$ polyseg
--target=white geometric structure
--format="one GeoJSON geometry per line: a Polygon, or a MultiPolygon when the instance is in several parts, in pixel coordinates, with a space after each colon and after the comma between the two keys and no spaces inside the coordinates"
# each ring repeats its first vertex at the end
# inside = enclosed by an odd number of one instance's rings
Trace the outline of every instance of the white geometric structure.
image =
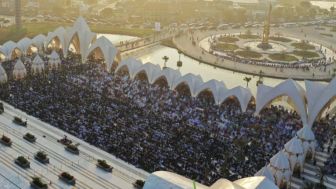
{"type": "Polygon", "coordinates": [[[146,63],[141,66],[135,71],[132,79],[134,79],[138,74],[143,73],[146,75],[149,83],[153,83],[158,76],[160,75],[162,70],[161,69],[159,65],[157,65],[150,63],[146,63]]]}
{"type": "Polygon", "coordinates": [[[12,55],[21,55],[21,52],[17,45],[17,44],[12,41],[9,41],[7,42],[1,46],[0,51],[6,58],[6,60],[10,60],[15,57],[12,55]]]}
{"type": "Polygon", "coordinates": [[[182,84],[184,84],[189,88],[191,96],[194,97],[196,97],[197,92],[199,88],[203,83],[203,81],[200,75],[196,75],[189,73],[179,78],[175,84],[174,82],[173,88],[174,90],[182,84]]]}
{"type": "Polygon", "coordinates": [[[261,176],[257,176],[255,177],[249,177],[240,179],[236,181],[234,181],[234,183],[239,185],[246,189],[279,189],[273,182],[269,180],[265,177],[261,176]]]}
{"type": "Polygon", "coordinates": [[[128,58],[123,60],[122,60],[120,64],[118,66],[115,71],[115,73],[117,73],[121,70],[123,69],[121,68],[126,68],[129,74],[130,78],[134,78],[135,76],[136,71],[142,66],[142,62],[133,58],[128,58]]]}
{"type": "Polygon", "coordinates": [[[50,69],[58,69],[59,65],[60,67],[61,61],[61,60],[57,52],[55,51],[53,51],[49,57],[48,65],[50,69]]]}
{"type": "Polygon", "coordinates": [[[315,155],[316,145],[315,136],[313,132],[310,128],[306,126],[306,127],[301,128],[297,133],[298,138],[302,141],[304,152],[303,157],[306,158],[307,153],[311,153],[312,157],[316,156],[315,155]]]}
{"type": "MultiPolygon", "coordinates": [[[[112,65],[114,62],[118,54],[118,49],[105,37],[103,36],[99,38],[90,46],[91,47],[87,50],[82,50],[84,51],[82,52],[86,54],[82,54],[85,59],[82,61],[85,62],[89,56],[94,55],[94,57],[99,57],[104,59],[105,60],[106,68],[109,72],[111,69],[112,65]]],[[[85,47],[81,47],[81,49],[83,48],[85,47]]]]}
{"type": "Polygon", "coordinates": [[[96,34],[92,32],[91,31],[89,27],[83,17],[79,17],[75,22],[73,27],[66,30],[66,39],[65,37],[66,46],[64,54],[66,58],[66,56],[71,44],[72,44],[77,52],[78,53],[82,55],[82,57],[87,57],[88,53],[89,47],[96,39],[96,34]]]}
{"type": "Polygon", "coordinates": [[[23,54],[23,55],[27,55],[29,49],[32,45],[33,43],[31,39],[26,37],[22,39],[17,43],[18,48],[20,49],[23,54]]]}
{"type": "Polygon", "coordinates": [[[268,166],[266,166],[264,167],[255,174],[254,176],[263,176],[265,177],[274,183],[275,183],[275,179],[272,172],[268,166]]]}
{"type": "Polygon", "coordinates": [[[265,85],[259,85],[258,88],[257,96],[256,101],[256,109],[255,114],[258,115],[263,108],[267,106],[279,97],[286,96],[288,97],[287,101],[290,106],[292,106],[300,116],[303,124],[304,126],[307,125],[307,113],[305,93],[304,89],[292,79],[289,79],[285,81],[274,87],[270,87],[265,85]]]}
{"type": "Polygon", "coordinates": [[[334,101],[336,94],[336,78],[335,78],[328,84],[319,83],[317,82],[305,81],[306,88],[307,92],[306,91],[307,96],[308,106],[308,125],[311,129],[315,121],[315,120],[319,118],[327,106],[334,101]]]}
{"type": "Polygon", "coordinates": [[[43,73],[43,72],[45,68],[44,62],[39,55],[36,55],[31,66],[31,70],[33,74],[38,74],[43,73]]]}
{"type": "Polygon", "coordinates": [[[288,184],[289,183],[291,178],[292,172],[290,168],[290,164],[288,159],[284,152],[282,151],[280,151],[270,159],[269,169],[270,169],[273,174],[274,178],[275,178],[275,182],[277,186],[280,186],[284,184],[288,184]]]}
{"type": "Polygon", "coordinates": [[[1,65],[0,63],[0,84],[3,84],[7,82],[8,81],[8,77],[6,72],[2,66],[1,65]]]}
{"type": "Polygon", "coordinates": [[[243,111],[244,113],[247,109],[248,105],[251,100],[253,96],[252,93],[249,88],[244,88],[240,86],[233,88],[226,91],[223,96],[221,96],[220,104],[221,104],[226,100],[231,97],[236,97],[240,105],[242,113],[243,111]]]}
{"type": "Polygon", "coordinates": [[[19,80],[24,78],[25,76],[26,78],[27,72],[27,71],[25,67],[25,66],[20,59],[18,59],[14,66],[13,75],[14,80],[19,80]]]}
{"type": "Polygon", "coordinates": [[[209,91],[212,93],[216,104],[219,105],[221,102],[222,98],[228,90],[224,83],[221,81],[215,80],[213,79],[200,85],[196,92],[196,96],[197,96],[204,91],[209,91]]]}
{"type": "Polygon", "coordinates": [[[177,70],[170,68],[166,67],[168,68],[163,69],[160,74],[153,78],[153,80],[152,84],[156,82],[161,79],[164,79],[167,83],[169,88],[172,89],[175,82],[177,82],[178,78],[182,77],[180,72],[177,70]]]}
{"type": "Polygon", "coordinates": [[[63,53],[63,54],[67,54],[67,48],[66,50],[67,44],[67,40],[66,31],[63,27],[59,27],[53,32],[49,32],[47,36],[47,38],[45,44],[47,48],[49,44],[50,46],[51,44],[51,48],[54,50],[62,49],[63,53]]]}
{"type": "Polygon", "coordinates": [[[285,144],[285,148],[284,151],[290,163],[290,166],[293,174],[295,168],[298,166],[300,166],[297,168],[301,169],[298,171],[303,171],[304,157],[304,153],[303,144],[301,140],[297,137],[293,137],[292,139],[285,144]]]}
{"type": "Polygon", "coordinates": [[[37,47],[38,51],[41,52],[44,48],[45,42],[47,37],[45,35],[41,34],[40,34],[36,36],[32,39],[32,41],[33,45],[37,47]]]}
{"type": "Polygon", "coordinates": [[[214,184],[208,187],[192,180],[177,174],[171,172],[163,171],[158,171],[153,173],[149,176],[145,182],[143,189],[194,189],[194,184],[197,189],[279,189],[273,182],[262,176],[244,178],[233,182],[225,179],[221,179],[217,180],[214,184]]]}
{"type": "MultiPolygon", "coordinates": [[[[187,178],[171,172],[163,171],[158,171],[153,173],[147,178],[147,179],[143,188],[144,189],[193,189],[194,181],[191,180],[187,178]]],[[[195,183],[197,189],[207,189],[210,188],[206,186],[199,183],[195,183]]]]}
{"type": "Polygon", "coordinates": [[[210,189],[246,189],[241,186],[226,179],[220,179],[215,182],[215,183],[210,186],[210,189]]]}

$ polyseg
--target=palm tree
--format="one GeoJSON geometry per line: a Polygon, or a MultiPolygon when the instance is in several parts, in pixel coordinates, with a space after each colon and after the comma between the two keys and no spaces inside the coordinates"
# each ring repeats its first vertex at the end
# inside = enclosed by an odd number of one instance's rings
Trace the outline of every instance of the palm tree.
{"type": "Polygon", "coordinates": [[[250,77],[244,77],[244,79],[242,80],[246,81],[247,85],[246,86],[248,89],[248,85],[252,78],[250,77]]]}
{"type": "Polygon", "coordinates": [[[167,61],[168,63],[169,57],[165,55],[162,59],[164,60],[164,68],[168,67],[166,65],[167,61]]]}

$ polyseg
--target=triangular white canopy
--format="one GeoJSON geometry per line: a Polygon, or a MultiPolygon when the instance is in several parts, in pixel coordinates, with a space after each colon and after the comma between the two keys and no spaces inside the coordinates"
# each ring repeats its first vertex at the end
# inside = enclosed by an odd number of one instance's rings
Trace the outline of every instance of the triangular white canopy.
{"type": "Polygon", "coordinates": [[[301,140],[300,141],[296,135],[295,137],[285,144],[285,153],[289,159],[290,165],[292,172],[294,171],[296,165],[300,165],[300,172],[303,168],[304,158],[304,151],[303,144],[301,140]]]}
{"type": "Polygon", "coordinates": [[[26,77],[27,73],[26,69],[24,65],[20,59],[19,58],[14,66],[13,75],[13,76],[15,80],[24,79],[22,78],[26,77]]]}
{"type": "Polygon", "coordinates": [[[0,84],[6,83],[8,80],[7,74],[5,70],[4,69],[0,63],[0,84]]]}
{"type": "Polygon", "coordinates": [[[264,167],[255,174],[254,176],[264,176],[273,182],[275,182],[273,174],[269,168],[269,167],[266,166],[264,167]]]}
{"type": "Polygon", "coordinates": [[[261,176],[257,176],[255,177],[251,177],[240,179],[236,181],[234,181],[234,183],[239,185],[247,189],[279,189],[274,183],[265,177],[261,176]]]}
{"type": "Polygon", "coordinates": [[[38,54],[37,57],[36,55],[33,61],[32,66],[32,68],[31,66],[32,71],[35,75],[37,73],[41,73],[43,72],[45,67],[44,62],[38,54]]]}
{"type": "Polygon", "coordinates": [[[213,185],[211,185],[210,189],[246,189],[244,188],[241,186],[240,186],[237,184],[225,179],[221,179],[217,180],[213,185]]]}
{"type": "Polygon", "coordinates": [[[52,69],[56,69],[60,66],[61,62],[60,58],[57,52],[56,51],[52,51],[51,55],[49,56],[49,60],[48,64],[49,62],[49,67],[52,69]]]}

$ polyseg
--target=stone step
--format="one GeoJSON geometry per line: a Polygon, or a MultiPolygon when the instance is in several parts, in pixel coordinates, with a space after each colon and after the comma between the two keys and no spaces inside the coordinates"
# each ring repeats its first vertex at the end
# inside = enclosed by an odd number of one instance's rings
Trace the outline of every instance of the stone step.
{"type": "Polygon", "coordinates": [[[320,156],[325,158],[329,158],[330,154],[329,154],[325,152],[319,152],[319,151],[315,153],[316,156],[320,156]]]}
{"type": "Polygon", "coordinates": [[[301,176],[306,180],[307,180],[314,183],[319,183],[320,180],[318,176],[316,174],[318,173],[312,173],[314,174],[307,172],[303,172],[301,176]]]}
{"type": "Polygon", "coordinates": [[[327,184],[331,186],[335,186],[333,187],[336,189],[336,178],[332,176],[325,176],[324,181],[325,184],[327,185],[327,184]]]}
{"type": "Polygon", "coordinates": [[[303,180],[300,179],[296,177],[292,177],[291,180],[291,181],[290,185],[291,189],[301,189],[304,185],[304,184],[303,180]]]}

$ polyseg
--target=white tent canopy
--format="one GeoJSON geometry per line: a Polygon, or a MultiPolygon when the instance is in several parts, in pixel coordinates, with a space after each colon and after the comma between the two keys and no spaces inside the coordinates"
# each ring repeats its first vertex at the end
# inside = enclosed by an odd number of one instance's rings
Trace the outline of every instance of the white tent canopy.
{"type": "Polygon", "coordinates": [[[212,185],[211,185],[210,189],[246,189],[241,186],[228,180],[224,179],[220,179],[218,180],[212,185]]]}
{"type": "Polygon", "coordinates": [[[140,73],[143,73],[143,71],[146,75],[149,83],[154,83],[156,77],[160,75],[162,71],[159,65],[157,65],[150,63],[146,63],[141,66],[134,72],[132,80],[133,79],[140,73]]]}
{"type": "Polygon", "coordinates": [[[249,177],[237,180],[238,181],[234,181],[234,183],[239,185],[247,189],[279,189],[273,182],[269,180],[265,177],[261,176],[257,176],[255,177],[249,177]]]}
{"type": "Polygon", "coordinates": [[[295,167],[297,164],[300,165],[300,171],[304,170],[303,169],[304,159],[304,151],[302,141],[297,138],[299,137],[295,137],[285,144],[285,153],[287,156],[290,163],[290,165],[292,172],[294,171],[295,167]]]}
{"type": "Polygon", "coordinates": [[[36,55],[33,61],[32,66],[31,68],[33,73],[36,74],[42,73],[43,72],[45,67],[44,62],[39,55],[36,55]]]}
{"type": "Polygon", "coordinates": [[[200,75],[196,75],[189,73],[185,75],[178,79],[176,83],[174,83],[173,87],[174,91],[180,84],[185,84],[189,87],[190,91],[192,97],[195,97],[199,88],[203,83],[203,81],[200,75]]]}
{"type": "Polygon", "coordinates": [[[13,76],[15,80],[24,79],[22,78],[26,77],[27,73],[26,69],[24,65],[20,59],[19,58],[14,66],[13,75],[13,76]]]}
{"type": "MultiPolygon", "coordinates": [[[[103,36],[99,38],[90,46],[90,48],[86,51],[84,52],[87,53],[82,56],[86,58],[85,59],[84,62],[91,54],[97,50],[100,50],[105,61],[106,67],[107,70],[110,71],[113,63],[118,53],[118,49],[105,37],[103,36]]],[[[83,51],[82,53],[84,53],[83,51]]]]}
{"type": "Polygon", "coordinates": [[[57,52],[55,51],[53,51],[49,57],[49,60],[48,64],[49,62],[49,67],[52,69],[56,69],[60,66],[61,62],[60,58],[57,52]]]}
{"type": "Polygon", "coordinates": [[[115,71],[115,73],[117,73],[123,68],[127,68],[127,69],[129,73],[130,78],[134,78],[134,76],[137,70],[142,66],[142,62],[133,58],[128,58],[121,61],[121,62],[118,66],[115,71]]]}
{"type": "Polygon", "coordinates": [[[284,184],[283,181],[285,181],[289,184],[292,173],[290,169],[290,165],[289,161],[287,157],[283,151],[280,151],[274,156],[270,159],[270,163],[269,167],[275,179],[276,185],[281,186],[279,185],[284,184]]]}
{"type": "Polygon", "coordinates": [[[0,84],[6,83],[8,80],[8,78],[6,72],[0,63],[0,84]]]}
{"type": "Polygon", "coordinates": [[[273,174],[270,169],[270,168],[266,166],[264,167],[255,174],[254,176],[264,176],[274,183],[275,181],[273,174]]]}
{"type": "Polygon", "coordinates": [[[0,50],[5,56],[7,60],[10,60],[15,49],[18,49],[18,47],[16,43],[12,41],[9,41],[7,42],[1,46],[0,50]]]}
{"type": "Polygon", "coordinates": [[[22,39],[17,43],[18,48],[20,49],[23,54],[27,54],[29,48],[33,43],[31,39],[26,37],[22,39]]]}
{"type": "Polygon", "coordinates": [[[32,39],[33,44],[38,48],[39,52],[40,51],[44,48],[44,46],[46,39],[47,39],[45,35],[41,34],[40,34],[36,36],[32,39]]]}
{"type": "Polygon", "coordinates": [[[297,133],[298,138],[302,141],[304,152],[304,159],[309,151],[313,154],[311,155],[314,156],[316,147],[315,138],[315,136],[313,132],[310,128],[306,126],[299,130],[297,133]]]}
{"type": "MultiPolygon", "coordinates": [[[[191,180],[187,178],[174,173],[169,172],[165,171],[159,171],[152,173],[147,179],[143,188],[144,189],[193,189],[194,181],[191,180]]],[[[208,187],[203,185],[199,183],[195,183],[197,188],[198,189],[208,189],[208,187]]]]}
{"type": "Polygon", "coordinates": [[[224,96],[224,95],[227,91],[228,90],[224,83],[221,81],[215,80],[213,79],[200,85],[196,91],[196,96],[197,96],[202,92],[207,90],[211,92],[214,98],[216,104],[220,104],[222,96],[224,96]]]}
{"type": "Polygon", "coordinates": [[[308,127],[312,127],[314,122],[322,112],[327,105],[333,100],[336,95],[336,78],[335,78],[328,84],[324,84],[316,82],[306,81],[305,83],[307,92],[308,110],[308,127]]]}
{"type": "Polygon", "coordinates": [[[303,88],[295,81],[291,79],[289,79],[285,81],[274,87],[270,87],[265,85],[259,85],[258,88],[257,96],[256,101],[256,109],[255,114],[259,114],[262,109],[275,99],[282,96],[288,96],[290,101],[291,99],[293,103],[293,108],[297,111],[300,116],[303,123],[303,125],[307,125],[307,113],[305,99],[305,92],[303,88]]]}

